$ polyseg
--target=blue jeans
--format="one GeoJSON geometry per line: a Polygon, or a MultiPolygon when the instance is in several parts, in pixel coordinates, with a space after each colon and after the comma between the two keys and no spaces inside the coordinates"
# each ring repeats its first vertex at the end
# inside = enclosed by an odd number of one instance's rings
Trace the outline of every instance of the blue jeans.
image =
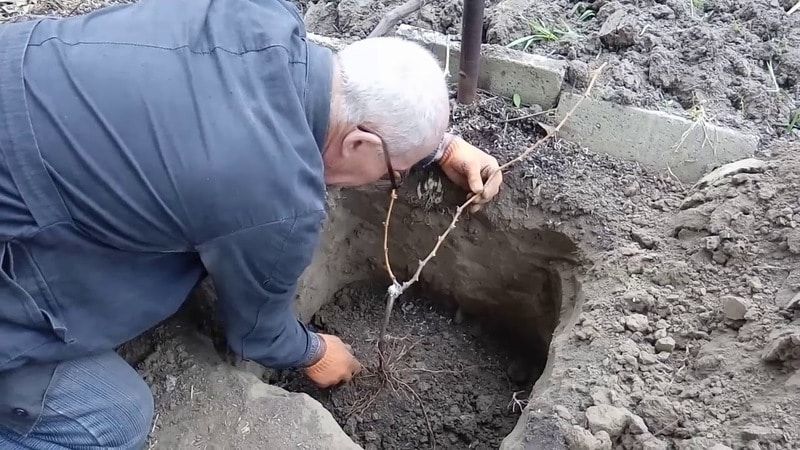
{"type": "Polygon", "coordinates": [[[27,450],[142,449],[145,445],[152,421],[154,406],[151,391],[133,368],[113,351],[50,365],[26,366],[7,372],[0,372],[0,450],[27,450]]]}

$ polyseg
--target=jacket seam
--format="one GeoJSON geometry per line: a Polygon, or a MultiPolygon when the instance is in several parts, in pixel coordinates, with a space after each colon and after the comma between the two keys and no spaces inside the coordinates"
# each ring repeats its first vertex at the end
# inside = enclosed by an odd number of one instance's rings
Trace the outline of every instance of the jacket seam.
{"type": "Polygon", "coordinates": [[[247,232],[253,229],[269,225],[277,224],[289,220],[293,220],[297,221],[297,219],[317,213],[326,211],[323,209],[316,209],[290,215],[284,217],[263,222],[246,227],[238,229],[234,231],[207,239],[195,245],[195,248],[201,247],[212,243],[217,240],[230,238],[238,234],[247,232]]]}
{"type": "MultiPolygon", "coordinates": [[[[294,232],[298,219],[296,216],[290,228],[284,237],[280,249],[275,258],[269,273],[265,278],[261,285],[265,287],[270,284],[275,271],[279,264],[279,259],[285,252],[287,243],[294,232]]],[[[242,336],[240,346],[244,357],[245,344],[258,325],[262,310],[266,301],[262,301],[258,308],[252,325],[249,331],[242,336]]]]}
{"type": "MultiPolygon", "coordinates": [[[[171,47],[152,44],[133,43],[127,42],[99,41],[82,41],[72,42],[66,41],[57,36],[52,36],[35,43],[29,43],[28,47],[40,47],[50,41],[56,41],[67,46],[94,45],[126,46],[171,51],[188,50],[190,53],[200,55],[208,55],[220,51],[237,56],[242,56],[249,53],[256,53],[265,51],[274,48],[282,48],[288,55],[290,53],[286,46],[279,44],[274,44],[259,48],[240,51],[235,51],[219,46],[215,46],[207,51],[200,51],[191,49],[188,45],[183,45],[171,47]]],[[[293,60],[288,61],[293,64],[305,64],[305,61],[293,60]]]]}

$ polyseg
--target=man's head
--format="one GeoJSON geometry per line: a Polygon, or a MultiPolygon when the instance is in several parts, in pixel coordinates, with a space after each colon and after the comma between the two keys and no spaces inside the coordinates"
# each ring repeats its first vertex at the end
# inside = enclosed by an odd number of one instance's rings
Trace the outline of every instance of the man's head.
{"type": "Polygon", "coordinates": [[[449,102],[446,84],[441,67],[433,55],[418,44],[395,37],[366,38],[351,44],[337,53],[334,64],[334,75],[330,119],[323,155],[326,183],[330,185],[355,186],[373,183],[388,176],[385,148],[389,156],[389,163],[396,173],[406,170],[436,149],[447,127],[449,118],[449,102]]]}

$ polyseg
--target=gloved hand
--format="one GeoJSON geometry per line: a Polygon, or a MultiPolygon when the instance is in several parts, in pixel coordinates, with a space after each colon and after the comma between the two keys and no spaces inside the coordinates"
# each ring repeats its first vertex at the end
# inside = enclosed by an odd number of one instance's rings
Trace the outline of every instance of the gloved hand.
{"type": "Polygon", "coordinates": [[[352,354],[350,349],[336,336],[318,333],[317,335],[320,339],[320,348],[318,354],[318,358],[310,365],[303,369],[307,377],[311,379],[318,387],[325,388],[335,385],[341,382],[348,382],[358,373],[362,370],[361,364],[352,354]]]}
{"type": "Polygon", "coordinates": [[[499,165],[496,159],[457,136],[455,136],[448,145],[439,161],[439,165],[451,181],[466,190],[471,191],[471,195],[479,195],[471,205],[470,211],[474,213],[480,209],[483,204],[491,200],[499,191],[502,181],[502,174],[499,170],[499,165]],[[484,184],[494,172],[499,172],[492,180],[484,184]]]}

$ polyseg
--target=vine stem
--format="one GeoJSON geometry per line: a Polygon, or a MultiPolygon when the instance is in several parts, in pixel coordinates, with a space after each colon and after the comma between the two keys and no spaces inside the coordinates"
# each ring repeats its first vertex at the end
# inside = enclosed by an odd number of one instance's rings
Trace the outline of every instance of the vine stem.
{"type": "MultiPolygon", "coordinates": [[[[457,208],[449,225],[441,235],[439,235],[433,248],[423,260],[418,261],[418,266],[412,277],[403,283],[398,282],[391,268],[388,250],[388,243],[389,223],[395,201],[397,197],[395,190],[392,190],[389,207],[384,225],[384,253],[386,269],[390,276],[392,283],[387,290],[386,299],[386,307],[378,344],[379,352],[383,352],[390,318],[395,301],[411,286],[418,281],[424,267],[435,257],[437,252],[446,238],[455,227],[464,210],[477,199],[479,195],[473,195],[457,208]]],[[[565,115],[558,125],[516,157],[502,165],[490,175],[485,184],[489,183],[492,179],[512,165],[522,160],[533,152],[562,129],[564,125],[577,109],[583,100],[588,97],[594,87],[599,76],[608,63],[605,62],[595,70],[584,93],[565,115]]]]}

